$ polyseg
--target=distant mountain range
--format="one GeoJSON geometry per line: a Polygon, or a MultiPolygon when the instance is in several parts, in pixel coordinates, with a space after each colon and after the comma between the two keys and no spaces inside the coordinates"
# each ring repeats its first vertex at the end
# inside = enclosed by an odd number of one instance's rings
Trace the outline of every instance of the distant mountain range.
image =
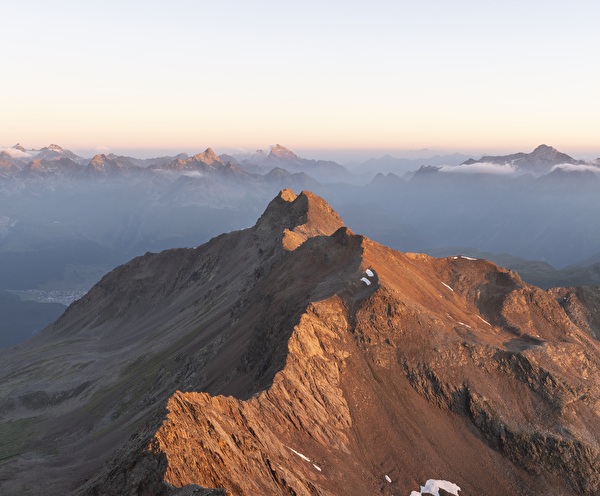
{"type": "Polygon", "coordinates": [[[388,154],[378,158],[372,158],[356,166],[352,171],[358,173],[367,174],[372,173],[385,175],[391,173],[401,176],[407,173],[415,171],[422,166],[453,166],[458,165],[465,161],[470,156],[460,153],[435,155],[429,157],[419,158],[402,158],[394,157],[388,154]]]}
{"type": "Polygon", "coordinates": [[[583,163],[542,144],[534,152],[468,161],[456,155],[454,165],[426,165],[426,161],[410,173],[358,174],[334,162],[305,159],[279,144],[269,151],[237,156],[218,155],[210,148],[192,156],[185,154],[144,159],[101,153],[87,160],[54,144],[38,151],[19,146],[0,148],[0,290],[86,290],[107,271],[139,254],[180,246],[196,246],[223,232],[246,228],[279,190],[289,187],[326,196],[333,207],[342,214],[351,227],[397,250],[427,252],[458,246],[481,253],[521,271],[526,280],[542,286],[596,284],[596,262],[585,263],[600,253],[600,235],[598,231],[600,180],[597,164],[583,163]],[[494,254],[508,254],[512,259],[496,259],[494,254]]]}
{"type": "MultiPolygon", "coordinates": [[[[393,173],[364,176],[355,174],[335,162],[304,159],[282,145],[274,145],[268,154],[261,151],[245,156],[218,155],[210,148],[191,157],[185,154],[147,159],[101,154],[85,159],[57,145],[51,145],[40,150],[27,150],[22,145],[0,149],[0,189],[7,203],[0,212],[0,251],[7,251],[9,239],[33,222],[39,234],[52,229],[60,239],[71,226],[78,229],[77,240],[92,228],[89,223],[93,218],[108,234],[92,237],[104,245],[121,229],[126,229],[120,248],[139,242],[147,235],[135,230],[150,225],[146,213],[158,208],[157,219],[166,215],[165,205],[189,208],[193,205],[223,211],[257,210],[273,192],[284,187],[312,190],[327,195],[351,223],[356,221],[365,232],[376,238],[379,232],[389,244],[397,248],[421,250],[447,246],[465,246],[494,253],[507,252],[523,258],[545,260],[556,267],[571,264],[600,252],[600,246],[588,223],[597,210],[595,199],[600,181],[599,166],[576,159],[543,144],[531,152],[464,160],[457,165],[423,165],[402,177],[393,173]],[[115,205],[131,204],[132,191],[144,191],[146,201],[127,214],[102,205],[86,219],[67,220],[64,209],[49,221],[34,220],[42,213],[53,211],[41,199],[53,197],[53,205],[59,205],[58,191],[64,197],[83,198],[94,180],[103,181],[104,195],[115,197],[115,205]],[[130,218],[110,227],[98,217],[102,212],[130,218]],[[24,218],[35,197],[40,198],[40,205],[24,218]],[[561,235],[560,228],[572,233],[572,238],[561,235]],[[131,197],[120,199],[121,189],[131,197]],[[380,223],[373,215],[388,219],[380,223]],[[18,207],[27,198],[28,203],[18,207]]],[[[90,202],[100,190],[95,188],[87,195],[90,202]]],[[[151,238],[159,239],[164,236],[156,231],[151,238]]],[[[152,244],[146,248],[155,249],[162,245],[152,244]]],[[[171,224],[165,233],[171,231],[177,224],[171,224]]],[[[464,157],[455,154],[454,162],[464,157]]]]}
{"type": "Polygon", "coordinates": [[[528,172],[537,175],[543,175],[552,172],[555,166],[566,165],[593,165],[581,160],[577,160],[564,153],[560,152],[553,147],[542,144],[535,149],[530,153],[523,153],[523,152],[502,156],[484,156],[477,160],[471,158],[460,165],[489,164],[503,165],[512,167],[519,172],[528,172]]]}
{"type": "Polygon", "coordinates": [[[577,160],[546,145],[540,145],[530,153],[521,152],[504,156],[484,156],[479,159],[469,158],[465,154],[437,155],[426,158],[398,158],[387,155],[377,158],[372,158],[356,166],[351,170],[333,161],[304,159],[280,144],[272,146],[268,154],[261,150],[249,155],[234,156],[225,154],[219,156],[210,148],[191,157],[184,153],[176,155],[145,159],[109,154],[99,154],[88,160],[55,144],[38,150],[28,150],[19,144],[9,148],[0,148],[0,177],[47,174],[62,175],[80,172],[111,173],[140,169],[207,172],[218,170],[231,174],[243,173],[263,175],[274,169],[282,169],[292,173],[303,173],[322,183],[364,183],[376,175],[393,173],[401,176],[421,169],[430,171],[453,172],[469,171],[483,173],[499,172],[494,166],[503,166],[505,171],[543,175],[551,172],[558,166],[576,166],[596,172],[600,170],[600,158],[593,162],[577,160]]]}

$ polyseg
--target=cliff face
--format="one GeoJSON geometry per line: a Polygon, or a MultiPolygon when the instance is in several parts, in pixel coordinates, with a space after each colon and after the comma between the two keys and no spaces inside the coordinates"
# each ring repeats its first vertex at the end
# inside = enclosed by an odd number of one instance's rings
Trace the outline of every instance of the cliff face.
{"type": "Polygon", "coordinates": [[[351,232],[323,200],[307,192],[297,196],[287,189],[274,199],[254,228],[222,236],[195,250],[179,250],[141,257],[110,274],[29,347],[13,356],[3,380],[4,405],[3,424],[27,420],[46,437],[25,445],[0,470],[22,467],[19,477],[8,478],[4,488],[35,487],[32,474],[52,480],[53,491],[66,488],[80,494],[212,494],[258,494],[409,494],[430,479],[458,484],[464,494],[595,494],[599,490],[600,348],[589,329],[595,329],[594,291],[581,295],[567,308],[564,293],[546,292],[522,282],[519,276],[485,261],[458,257],[436,259],[423,255],[398,253],[351,232]],[[51,370],[50,359],[58,354],[69,358],[70,369],[61,368],[63,396],[57,396],[56,375],[40,382],[38,370],[51,370]],[[41,460],[25,456],[52,439],[57,455],[41,460]],[[35,419],[26,398],[41,398],[35,419]]]}
{"type": "Polygon", "coordinates": [[[365,260],[378,279],[376,289],[355,292],[354,280],[338,295],[309,306],[289,340],[287,365],[276,377],[272,387],[249,401],[182,393],[169,401],[169,414],[156,436],[157,449],[168,457],[166,480],[177,486],[198,482],[211,487],[225,487],[234,494],[398,494],[418,487],[418,482],[434,477],[456,482],[466,494],[538,494],[558,491],[593,494],[598,489],[598,391],[592,371],[598,370],[598,346],[571,323],[552,297],[485,262],[462,259],[441,261],[399,255],[366,241],[365,260]]]}

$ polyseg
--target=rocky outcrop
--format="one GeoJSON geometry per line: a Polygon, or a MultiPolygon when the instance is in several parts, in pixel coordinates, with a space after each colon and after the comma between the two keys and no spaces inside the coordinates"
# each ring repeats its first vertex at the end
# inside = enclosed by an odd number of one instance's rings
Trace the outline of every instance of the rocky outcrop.
{"type": "Polygon", "coordinates": [[[549,291],[565,311],[568,316],[576,326],[585,331],[596,340],[600,339],[600,287],[580,287],[578,288],[554,288],[549,291]]]}
{"type": "MultiPolygon", "coordinates": [[[[314,450],[310,449],[312,460],[303,454],[306,446],[315,445],[335,451],[349,452],[348,432],[352,422],[349,407],[340,388],[340,376],[347,353],[342,342],[347,336],[347,326],[341,301],[335,299],[329,302],[311,306],[303,316],[289,340],[287,361],[284,370],[276,376],[271,388],[246,401],[222,396],[212,397],[204,393],[176,393],[168,402],[169,414],[154,437],[158,449],[165,454],[168,461],[165,480],[177,487],[195,483],[210,487],[224,487],[236,494],[314,494],[321,485],[323,468],[327,463],[322,456],[315,458],[314,450]],[[314,422],[318,419],[327,419],[327,422],[314,422]]],[[[321,494],[336,494],[331,488],[323,490],[321,494]]]]}
{"type": "Polygon", "coordinates": [[[95,173],[104,173],[104,174],[120,170],[120,167],[116,159],[112,159],[103,154],[97,154],[92,158],[87,167],[88,172],[95,173]]]}
{"type": "Polygon", "coordinates": [[[298,159],[298,156],[290,150],[285,147],[281,145],[277,144],[271,148],[269,155],[270,158],[279,159],[298,159]]]}

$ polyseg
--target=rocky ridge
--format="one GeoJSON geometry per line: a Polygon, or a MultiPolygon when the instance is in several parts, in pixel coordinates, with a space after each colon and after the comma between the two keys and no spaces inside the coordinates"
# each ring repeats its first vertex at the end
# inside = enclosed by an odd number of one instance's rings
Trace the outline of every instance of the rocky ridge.
{"type": "Polygon", "coordinates": [[[224,235],[196,249],[147,254],[113,271],[42,335],[6,359],[0,390],[3,425],[30,422],[24,432],[36,432],[42,437],[8,446],[14,453],[0,465],[4,489],[31,488],[44,478],[57,493],[66,489],[82,494],[177,494],[221,487],[229,494],[408,494],[425,480],[436,478],[457,483],[465,494],[594,494],[599,487],[600,346],[589,331],[598,324],[589,304],[593,297],[572,294],[574,312],[562,303],[566,297],[525,284],[516,274],[485,261],[461,257],[438,258],[397,252],[352,233],[324,200],[310,193],[284,190],[274,199],[253,228],[224,235]],[[52,442],[56,455],[30,457],[52,442]],[[59,371],[51,372],[56,356],[71,357],[59,371]]]}
{"type": "Polygon", "coordinates": [[[305,173],[316,179],[317,181],[327,183],[331,182],[350,181],[353,175],[343,166],[332,161],[306,159],[298,156],[293,152],[284,146],[277,144],[272,147],[268,155],[266,155],[259,150],[257,153],[246,159],[241,161],[242,166],[249,169],[258,168],[266,172],[275,168],[282,168],[292,173],[305,173]]]}

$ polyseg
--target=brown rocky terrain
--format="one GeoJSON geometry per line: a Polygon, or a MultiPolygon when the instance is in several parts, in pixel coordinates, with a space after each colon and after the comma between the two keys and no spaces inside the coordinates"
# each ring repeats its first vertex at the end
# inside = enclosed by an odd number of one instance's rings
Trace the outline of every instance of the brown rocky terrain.
{"type": "Polygon", "coordinates": [[[600,489],[600,346],[597,339],[600,294],[597,289],[542,290],[524,283],[518,275],[486,261],[459,257],[440,259],[394,251],[351,232],[323,198],[284,190],[274,199],[253,228],[217,237],[201,247],[144,255],[110,273],[50,327],[27,344],[0,354],[0,492],[8,494],[174,494],[409,495],[431,479],[458,484],[461,495],[597,494],[600,489]]]}

